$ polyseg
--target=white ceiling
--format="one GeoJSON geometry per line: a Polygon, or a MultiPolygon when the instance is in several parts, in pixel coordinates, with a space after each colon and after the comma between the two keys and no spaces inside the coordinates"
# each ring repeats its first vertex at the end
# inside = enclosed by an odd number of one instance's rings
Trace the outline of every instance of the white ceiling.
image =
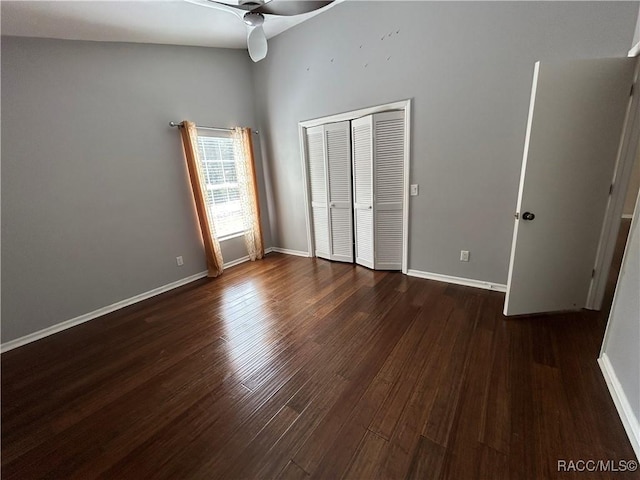
{"type": "MultiPolygon", "coordinates": [[[[79,40],[129,42],[233,48],[246,48],[246,27],[239,17],[225,9],[209,8],[181,0],[113,1],[7,1],[1,0],[1,34],[9,35],[79,40]]],[[[267,15],[264,26],[265,34],[270,38],[324,11],[339,2],[330,5],[314,12],[293,17],[278,17],[267,15]]],[[[226,3],[238,3],[238,0],[225,0],[226,3]]]]}

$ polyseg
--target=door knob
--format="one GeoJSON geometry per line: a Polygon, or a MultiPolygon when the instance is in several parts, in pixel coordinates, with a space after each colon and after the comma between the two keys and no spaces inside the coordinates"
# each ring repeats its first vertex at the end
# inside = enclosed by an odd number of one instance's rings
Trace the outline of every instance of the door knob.
{"type": "Polygon", "coordinates": [[[522,214],[522,219],[525,220],[530,221],[534,220],[535,216],[536,215],[530,212],[526,212],[522,214]]]}

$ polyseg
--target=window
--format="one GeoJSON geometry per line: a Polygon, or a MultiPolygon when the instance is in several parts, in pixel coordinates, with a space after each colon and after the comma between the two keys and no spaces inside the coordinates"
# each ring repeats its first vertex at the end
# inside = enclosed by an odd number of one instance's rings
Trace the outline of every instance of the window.
{"type": "Polygon", "coordinates": [[[243,232],[244,226],[237,174],[233,140],[229,137],[217,136],[206,136],[198,135],[198,148],[205,178],[207,195],[206,202],[214,223],[217,237],[221,239],[243,232]]]}

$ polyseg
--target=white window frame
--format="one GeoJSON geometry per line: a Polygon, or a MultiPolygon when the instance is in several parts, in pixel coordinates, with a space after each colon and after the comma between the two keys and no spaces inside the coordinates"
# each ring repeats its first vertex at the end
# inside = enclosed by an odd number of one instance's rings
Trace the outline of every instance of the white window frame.
{"type": "MultiPolygon", "coordinates": [[[[232,138],[231,132],[221,131],[216,131],[205,129],[197,129],[198,137],[228,138],[232,138]]],[[[220,242],[227,240],[244,236],[245,234],[243,230],[231,233],[222,236],[218,236],[217,239],[220,242]]],[[[234,160],[236,163],[236,169],[237,167],[237,160],[234,156],[234,160]]]]}

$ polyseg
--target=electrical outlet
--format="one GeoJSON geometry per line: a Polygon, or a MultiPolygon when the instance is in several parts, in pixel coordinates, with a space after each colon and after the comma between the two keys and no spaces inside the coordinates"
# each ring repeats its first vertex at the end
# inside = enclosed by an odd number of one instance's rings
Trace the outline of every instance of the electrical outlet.
{"type": "Polygon", "coordinates": [[[469,262],[469,251],[463,250],[461,250],[460,255],[460,261],[465,262],[469,262]]]}
{"type": "Polygon", "coordinates": [[[418,184],[411,184],[410,187],[410,195],[413,196],[418,196],[419,192],[419,188],[418,184]]]}
{"type": "Polygon", "coordinates": [[[183,257],[181,256],[177,256],[176,258],[176,262],[178,266],[183,266],[184,264],[183,257]]]}

